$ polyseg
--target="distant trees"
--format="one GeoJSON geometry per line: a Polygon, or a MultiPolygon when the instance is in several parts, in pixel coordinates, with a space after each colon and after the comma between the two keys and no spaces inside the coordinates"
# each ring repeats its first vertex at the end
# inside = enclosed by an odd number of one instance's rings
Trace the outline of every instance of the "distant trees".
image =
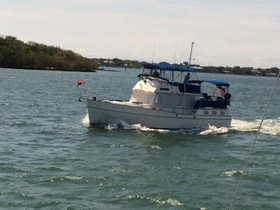
{"type": "MultiPolygon", "coordinates": [[[[95,71],[99,66],[116,67],[140,68],[142,63],[136,60],[124,60],[116,58],[110,59],[106,58],[92,59],[86,58],[70,50],[64,50],[59,47],[45,45],[30,41],[25,43],[12,36],[0,36],[0,67],[5,68],[32,69],[62,70],[73,71],[95,71]]],[[[263,69],[259,68],[255,69],[252,67],[243,67],[237,66],[233,67],[213,66],[205,66],[197,70],[199,72],[218,73],[231,74],[248,75],[271,76],[277,76],[279,69],[276,67],[263,69]]],[[[164,64],[168,62],[160,62],[164,64]]]]}
{"type": "MultiPolygon", "coordinates": [[[[225,66],[227,67],[221,66],[203,66],[195,65],[195,67],[200,67],[202,68],[195,71],[200,72],[214,73],[231,74],[246,75],[267,76],[277,76],[278,72],[279,72],[279,68],[276,67],[263,69],[259,68],[256,69],[252,67],[243,67],[237,66],[231,67],[225,66]]],[[[123,60],[116,58],[111,59],[99,58],[101,59],[96,59],[96,60],[100,66],[115,67],[140,68],[142,63],[146,63],[144,62],[139,62],[135,60],[123,60]]],[[[164,62],[160,62],[160,64],[169,64],[168,62],[162,61],[164,62]]],[[[178,64],[176,65],[180,65],[182,64],[178,64]]]]}
{"type": "Polygon", "coordinates": [[[265,76],[277,76],[279,69],[275,67],[271,68],[262,69],[260,68],[255,69],[252,67],[242,67],[238,66],[232,67],[226,67],[218,66],[220,67],[210,66],[205,66],[200,70],[198,71],[202,72],[215,73],[231,74],[246,75],[265,76]]]}
{"type": "Polygon", "coordinates": [[[135,68],[139,68],[141,67],[141,63],[136,60],[122,60],[117,58],[109,59],[103,58],[96,59],[97,63],[98,61],[99,66],[116,67],[120,67],[135,68]]]}
{"type": "Polygon", "coordinates": [[[58,70],[81,71],[95,71],[98,66],[97,62],[93,59],[86,58],[70,50],[64,50],[58,47],[50,46],[45,45],[32,42],[25,43],[11,36],[5,36],[7,37],[0,36],[0,67],[7,68],[30,69],[37,69],[58,70]]]}

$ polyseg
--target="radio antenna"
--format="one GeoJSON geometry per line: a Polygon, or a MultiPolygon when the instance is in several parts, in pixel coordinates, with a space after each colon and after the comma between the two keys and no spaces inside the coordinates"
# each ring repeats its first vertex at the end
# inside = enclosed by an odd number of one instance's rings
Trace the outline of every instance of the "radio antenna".
{"type": "Polygon", "coordinates": [[[191,48],[189,60],[189,66],[191,66],[192,57],[193,49],[193,45],[196,43],[194,42],[191,43],[191,48]]]}

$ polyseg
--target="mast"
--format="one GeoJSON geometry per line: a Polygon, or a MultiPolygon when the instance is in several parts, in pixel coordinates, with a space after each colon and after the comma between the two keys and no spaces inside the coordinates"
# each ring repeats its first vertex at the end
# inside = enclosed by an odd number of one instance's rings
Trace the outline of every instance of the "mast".
{"type": "Polygon", "coordinates": [[[193,49],[193,45],[196,43],[194,42],[191,43],[191,48],[189,60],[189,66],[191,66],[192,56],[193,49]]]}

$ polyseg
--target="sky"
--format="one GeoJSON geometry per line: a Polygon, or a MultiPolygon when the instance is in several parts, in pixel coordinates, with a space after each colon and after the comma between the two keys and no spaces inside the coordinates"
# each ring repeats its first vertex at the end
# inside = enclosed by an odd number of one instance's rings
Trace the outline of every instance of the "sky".
{"type": "Polygon", "coordinates": [[[191,43],[195,42],[193,52],[193,63],[205,66],[235,66],[261,68],[280,67],[280,0],[274,0],[0,0],[0,35],[5,36],[9,35],[25,42],[32,41],[48,45],[57,46],[67,50],[72,50],[88,58],[114,58],[153,62],[166,61],[172,63],[181,63],[188,60],[190,53],[191,43]]]}

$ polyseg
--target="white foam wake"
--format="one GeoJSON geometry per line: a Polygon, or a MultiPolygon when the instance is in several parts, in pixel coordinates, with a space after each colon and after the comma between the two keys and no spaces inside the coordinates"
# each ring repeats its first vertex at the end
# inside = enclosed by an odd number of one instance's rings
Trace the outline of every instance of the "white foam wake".
{"type": "Polygon", "coordinates": [[[88,113],[87,113],[85,117],[82,119],[82,123],[84,127],[90,127],[90,125],[88,113]]]}
{"type": "MultiPolygon", "coordinates": [[[[167,133],[171,132],[175,133],[188,134],[198,135],[196,134],[203,135],[212,135],[223,134],[228,132],[229,128],[221,127],[223,128],[218,128],[214,126],[210,126],[205,130],[200,128],[184,129],[176,130],[160,129],[150,128],[146,126],[142,126],[141,124],[129,124],[122,120],[118,120],[117,122],[108,124],[104,126],[105,129],[110,131],[115,130],[121,129],[130,130],[135,130],[147,132],[152,132],[167,133]]],[[[82,119],[82,123],[84,127],[90,127],[89,117],[87,113],[86,116],[82,119]]]]}
{"type": "MultiPolygon", "coordinates": [[[[207,129],[187,129],[175,130],[159,129],[155,129],[144,126],[140,124],[132,124],[134,125],[129,124],[124,121],[120,120],[115,123],[112,123],[105,126],[105,129],[110,130],[124,129],[129,130],[136,130],[140,131],[166,133],[170,132],[186,134],[210,135],[226,134],[231,131],[250,132],[255,132],[258,130],[261,120],[247,121],[245,120],[233,119],[230,128],[224,127],[217,127],[209,125],[207,129]]],[[[280,136],[280,119],[279,117],[275,119],[268,119],[264,120],[261,128],[260,132],[264,134],[271,135],[280,136]]],[[[88,114],[82,119],[82,124],[86,127],[90,127],[89,119],[88,114]]]]}
{"type": "Polygon", "coordinates": [[[158,206],[172,206],[174,207],[183,206],[184,204],[178,200],[170,198],[166,199],[156,198],[148,197],[150,196],[135,194],[137,195],[128,195],[122,198],[122,199],[129,200],[144,200],[149,201],[156,204],[158,206]]]}
{"type": "Polygon", "coordinates": [[[113,130],[122,128],[127,130],[131,130],[148,131],[156,131],[161,133],[165,133],[170,131],[169,130],[161,129],[154,129],[144,126],[143,126],[140,124],[132,124],[132,125],[125,122],[126,121],[119,120],[118,122],[111,124],[107,124],[109,125],[105,126],[105,129],[109,130],[113,130]]]}
{"type": "Polygon", "coordinates": [[[201,135],[211,135],[224,134],[229,132],[230,128],[224,127],[220,127],[218,128],[214,126],[209,125],[207,130],[205,130],[199,133],[201,135]]]}
{"type": "MultiPolygon", "coordinates": [[[[244,132],[257,131],[259,127],[261,120],[247,121],[243,120],[233,119],[232,122],[231,126],[231,130],[241,131],[244,132]]],[[[275,119],[265,119],[262,124],[262,126],[260,130],[260,134],[261,133],[269,135],[273,135],[277,136],[280,135],[280,119],[279,117],[275,119]]]]}
{"type": "Polygon", "coordinates": [[[237,176],[242,175],[240,174],[247,175],[243,173],[245,172],[241,171],[235,170],[232,170],[224,172],[220,175],[223,176],[230,177],[237,176]]]}

